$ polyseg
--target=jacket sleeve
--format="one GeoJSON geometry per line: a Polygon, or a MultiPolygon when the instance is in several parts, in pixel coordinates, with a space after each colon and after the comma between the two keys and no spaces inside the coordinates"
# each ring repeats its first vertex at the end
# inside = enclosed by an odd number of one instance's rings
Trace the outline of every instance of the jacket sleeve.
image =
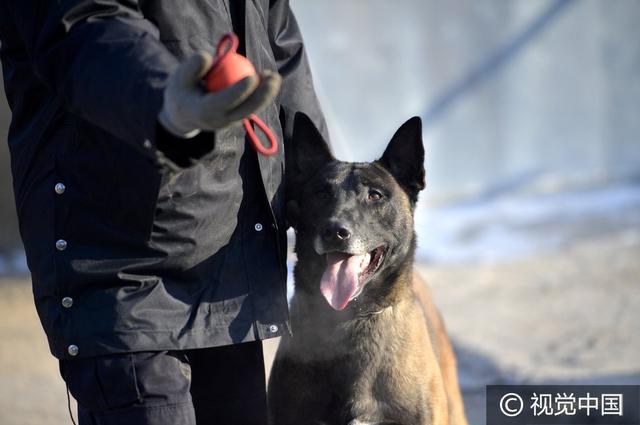
{"type": "Polygon", "coordinates": [[[162,105],[163,91],[168,77],[177,65],[177,59],[159,42],[159,31],[152,23],[144,18],[136,0],[22,0],[9,6],[37,77],[51,90],[67,110],[141,150],[147,151],[156,144],[157,117],[162,105]]]}
{"type": "Polygon", "coordinates": [[[285,144],[290,133],[286,128],[291,126],[295,112],[303,112],[311,118],[327,142],[330,140],[326,123],[315,92],[312,76],[301,33],[294,15],[290,8],[289,0],[271,0],[270,5],[268,30],[271,46],[279,73],[283,76],[283,81],[279,96],[279,101],[282,106],[281,119],[285,125],[285,144]]]}

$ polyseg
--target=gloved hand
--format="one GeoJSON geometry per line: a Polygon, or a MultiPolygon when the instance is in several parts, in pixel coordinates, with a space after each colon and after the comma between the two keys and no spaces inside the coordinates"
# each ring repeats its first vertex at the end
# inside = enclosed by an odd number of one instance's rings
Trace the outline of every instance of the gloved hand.
{"type": "Polygon", "coordinates": [[[258,112],[267,106],[277,94],[281,85],[281,77],[276,73],[265,71],[259,76],[250,76],[219,92],[209,93],[200,85],[201,80],[209,70],[214,59],[208,52],[198,52],[189,58],[177,68],[169,78],[168,83],[165,89],[163,106],[158,118],[159,122],[171,133],[179,137],[188,138],[194,137],[201,131],[213,131],[234,125],[239,123],[250,114],[258,112]]]}

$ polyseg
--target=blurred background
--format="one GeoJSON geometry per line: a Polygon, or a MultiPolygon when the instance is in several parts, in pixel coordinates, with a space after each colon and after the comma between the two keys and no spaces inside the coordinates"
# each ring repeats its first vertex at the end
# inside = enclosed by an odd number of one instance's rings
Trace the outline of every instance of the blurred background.
{"type": "MultiPolygon", "coordinates": [[[[629,0],[606,2],[599,0],[447,0],[364,0],[291,1],[305,39],[318,93],[329,123],[334,153],[339,159],[363,161],[378,158],[396,129],[411,116],[423,117],[427,184],[416,213],[418,267],[430,284],[456,347],[467,413],[472,424],[484,424],[484,385],[502,383],[585,383],[640,384],[640,44],[637,26],[640,21],[640,2],[629,0]]],[[[63,423],[69,423],[65,391],[32,306],[28,275],[15,219],[6,136],[10,115],[5,103],[0,103],[0,256],[0,338],[0,424],[63,423]]]]}

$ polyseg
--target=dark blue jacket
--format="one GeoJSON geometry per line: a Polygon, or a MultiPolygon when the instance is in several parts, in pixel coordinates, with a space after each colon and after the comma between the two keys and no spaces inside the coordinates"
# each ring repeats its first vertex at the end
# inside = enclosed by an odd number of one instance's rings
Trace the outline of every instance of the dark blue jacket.
{"type": "Polygon", "coordinates": [[[285,80],[279,97],[260,115],[282,143],[289,114],[304,110],[324,130],[324,122],[317,103],[299,30],[286,0],[212,0],[190,1],[160,0],[4,0],[0,2],[0,57],[12,119],[8,138],[20,231],[32,277],[36,306],[54,355],[60,358],[72,356],[84,357],[124,351],[169,350],[214,346],[273,337],[287,331],[284,202],[284,148],[274,157],[259,156],[246,145],[243,128],[204,133],[189,141],[171,137],[157,125],[166,80],[178,63],[198,49],[213,51],[222,34],[234,29],[240,36],[246,54],[258,70],[278,70],[285,80]]]}

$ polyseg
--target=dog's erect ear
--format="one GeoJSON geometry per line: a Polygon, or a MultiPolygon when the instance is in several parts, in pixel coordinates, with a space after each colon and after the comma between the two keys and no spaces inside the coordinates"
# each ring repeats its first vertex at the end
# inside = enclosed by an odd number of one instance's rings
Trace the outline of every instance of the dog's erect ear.
{"type": "Polygon", "coordinates": [[[335,160],[327,144],[318,130],[310,118],[304,113],[299,112],[295,114],[291,143],[287,147],[285,158],[286,158],[286,177],[288,190],[296,191],[296,186],[303,184],[313,177],[317,171],[329,162],[335,160]]]}
{"type": "Polygon", "coordinates": [[[389,171],[408,194],[412,202],[416,203],[419,192],[425,187],[424,152],[424,148],[422,140],[422,123],[420,117],[413,117],[407,121],[398,129],[389,143],[383,155],[378,161],[381,165],[389,171]]]}

